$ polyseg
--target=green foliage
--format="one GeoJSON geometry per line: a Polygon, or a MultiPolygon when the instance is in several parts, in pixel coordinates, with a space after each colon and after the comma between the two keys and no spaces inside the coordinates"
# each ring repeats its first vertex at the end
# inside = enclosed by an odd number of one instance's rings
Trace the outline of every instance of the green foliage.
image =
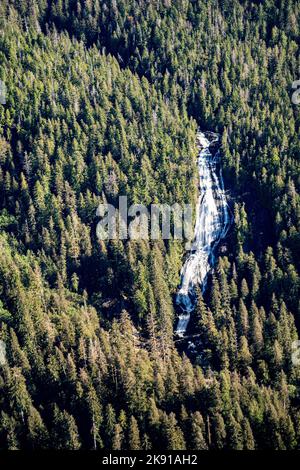
{"type": "Polygon", "coordinates": [[[291,83],[298,78],[299,1],[157,1],[132,0],[104,1],[42,0],[37,2],[2,0],[0,7],[0,78],[7,86],[7,103],[0,108],[0,338],[5,343],[5,362],[0,362],[0,449],[170,449],[294,449],[300,446],[299,371],[291,362],[292,345],[299,327],[299,221],[299,109],[291,103],[291,83]],[[221,132],[225,182],[235,221],[203,299],[200,291],[194,317],[195,349],[190,358],[178,352],[173,336],[174,302],[184,247],[179,241],[115,241],[99,243],[95,235],[96,209],[100,202],[116,203],[118,195],[127,195],[130,203],[194,203],[196,199],[197,176],[195,140],[196,122],[203,128],[221,132]]]}

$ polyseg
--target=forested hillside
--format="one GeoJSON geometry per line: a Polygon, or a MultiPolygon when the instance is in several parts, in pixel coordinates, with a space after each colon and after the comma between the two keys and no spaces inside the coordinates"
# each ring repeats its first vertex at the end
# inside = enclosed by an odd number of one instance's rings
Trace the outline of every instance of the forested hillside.
{"type": "Polygon", "coordinates": [[[299,38],[300,2],[287,0],[247,1],[140,0],[86,1],[58,0],[2,0],[0,7],[0,78],[6,87],[6,103],[0,105],[0,339],[6,347],[6,361],[0,362],[0,449],[266,449],[300,449],[300,367],[292,363],[292,342],[298,339],[300,325],[299,278],[300,229],[299,166],[300,144],[299,140],[300,108],[291,102],[292,82],[300,78],[299,38]],[[198,337],[193,355],[172,335],[176,312],[174,297],[178,286],[185,247],[179,240],[140,241],[126,240],[99,242],[96,236],[96,210],[100,202],[117,203],[118,195],[127,195],[130,203],[197,203],[197,178],[195,138],[197,127],[221,133],[223,170],[234,223],[224,245],[203,300],[200,290],[191,332],[198,337]]]}

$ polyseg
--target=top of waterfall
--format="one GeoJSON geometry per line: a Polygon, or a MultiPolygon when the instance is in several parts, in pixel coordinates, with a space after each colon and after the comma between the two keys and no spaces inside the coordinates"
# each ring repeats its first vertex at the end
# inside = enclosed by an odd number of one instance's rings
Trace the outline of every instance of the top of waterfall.
{"type": "Polygon", "coordinates": [[[219,135],[215,133],[210,132],[208,136],[213,138],[210,140],[206,137],[205,133],[204,133],[200,131],[197,134],[197,135],[196,139],[199,145],[202,149],[208,148],[211,144],[217,142],[219,139],[219,135]]]}
{"type": "Polygon", "coordinates": [[[197,135],[197,140],[201,148],[208,148],[210,144],[209,140],[205,137],[204,133],[200,132],[197,135]]]}

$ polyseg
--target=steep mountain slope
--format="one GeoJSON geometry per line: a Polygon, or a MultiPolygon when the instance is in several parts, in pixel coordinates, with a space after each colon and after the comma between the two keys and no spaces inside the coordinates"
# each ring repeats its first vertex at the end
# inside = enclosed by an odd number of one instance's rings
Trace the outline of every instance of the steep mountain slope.
{"type": "Polygon", "coordinates": [[[0,76],[7,88],[6,104],[0,106],[0,339],[5,346],[6,360],[0,363],[0,448],[111,448],[115,449],[298,448],[300,444],[299,369],[292,361],[292,347],[299,325],[299,108],[291,102],[291,83],[299,77],[299,2],[283,1],[143,1],[13,1],[3,0],[0,7],[0,76]],[[173,337],[174,302],[185,245],[177,241],[113,241],[99,243],[96,237],[96,208],[101,201],[116,204],[119,194],[127,194],[130,202],[196,203],[197,173],[195,140],[197,125],[222,134],[222,159],[228,198],[236,218],[203,299],[199,292],[192,328],[196,336],[195,349],[179,355],[180,345],[173,337]]]}

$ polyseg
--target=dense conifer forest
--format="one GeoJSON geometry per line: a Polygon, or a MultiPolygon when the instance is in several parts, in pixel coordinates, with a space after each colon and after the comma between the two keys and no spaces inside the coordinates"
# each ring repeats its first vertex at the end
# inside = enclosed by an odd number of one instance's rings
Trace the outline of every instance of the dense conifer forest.
{"type": "Polygon", "coordinates": [[[0,0],[0,79],[6,86],[6,101],[0,107],[0,339],[5,346],[6,360],[0,362],[0,449],[112,449],[116,450],[291,449],[300,449],[300,366],[292,362],[293,346],[300,333],[300,199],[299,195],[300,107],[291,101],[293,81],[300,79],[300,2],[288,0],[14,0],[0,0]],[[220,252],[203,297],[199,289],[190,333],[198,337],[193,353],[173,335],[177,314],[174,300],[186,247],[180,240],[121,240],[99,241],[96,236],[96,209],[101,202],[117,203],[118,195],[127,195],[130,203],[191,203],[195,207],[197,199],[196,131],[198,127],[221,134],[223,174],[234,222],[220,252]]]}

